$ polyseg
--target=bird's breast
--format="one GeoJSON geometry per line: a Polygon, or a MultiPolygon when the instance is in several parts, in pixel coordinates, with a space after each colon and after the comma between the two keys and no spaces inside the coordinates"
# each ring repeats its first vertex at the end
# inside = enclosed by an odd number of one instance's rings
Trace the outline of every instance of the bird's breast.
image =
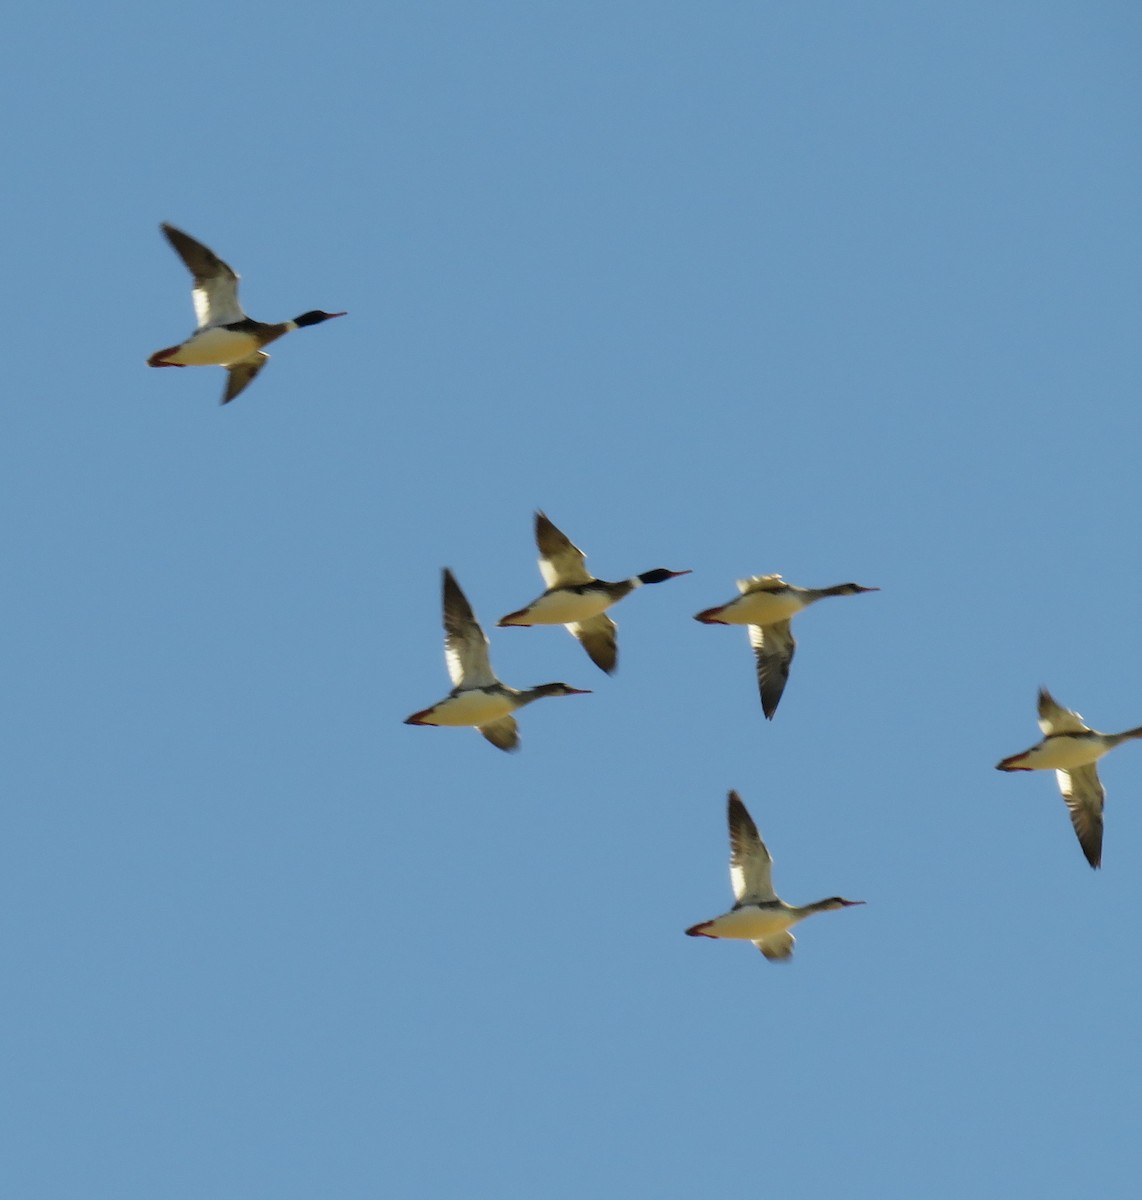
{"type": "Polygon", "coordinates": [[[742,595],[723,608],[718,620],[728,624],[742,624],[765,625],[787,620],[805,608],[805,599],[796,592],[767,592],[761,591],[742,595]]]}
{"type": "Polygon", "coordinates": [[[195,333],[164,361],[184,366],[199,365],[215,365],[228,366],[249,356],[259,349],[259,340],[249,332],[232,330],[219,327],[212,327],[195,333]]]}
{"type": "Polygon", "coordinates": [[[590,588],[583,590],[560,589],[545,594],[526,609],[526,618],[529,624],[544,624],[559,625],[584,621],[605,611],[613,602],[613,597],[603,589],[590,588]]]}
{"type": "Polygon", "coordinates": [[[796,922],[795,916],[789,909],[782,907],[760,907],[747,905],[715,918],[703,931],[709,936],[747,940],[759,940],[787,929],[796,922]]]}
{"type": "Polygon", "coordinates": [[[433,708],[425,719],[425,723],[444,726],[466,726],[483,724],[497,720],[511,713],[517,707],[509,696],[496,692],[489,692],[479,689],[472,689],[463,691],[442,701],[433,708]]]}
{"type": "Polygon", "coordinates": [[[1090,764],[1102,757],[1111,747],[1096,735],[1071,735],[1061,735],[1046,739],[1020,757],[1017,765],[1025,769],[1060,769],[1065,770],[1090,764]]]}

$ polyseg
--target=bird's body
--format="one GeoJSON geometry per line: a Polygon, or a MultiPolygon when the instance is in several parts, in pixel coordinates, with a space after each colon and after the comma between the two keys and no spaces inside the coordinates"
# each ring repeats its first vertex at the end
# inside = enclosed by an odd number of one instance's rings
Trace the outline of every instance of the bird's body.
{"type": "Polygon", "coordinates": [[[766,904],[757,903],[735,908],[720,916],[687,929],[688,935],[761,942],[786,931],[806,914],[801,914],[792,906],[780,901],[776,901],[766,904]]]}
{"type": "Polygon", "coordinates": [[[741,594],[726,604],[705,610],[694,618],[705,623],[765,626],[788,620],[827,594],[825,589],[809,589],[787,584],[776,574],[739,580],[737,585],[741,594]]]}
{"type": "Polygon", "coordinates": [[[499,625],[506,626],[565,625],[590,619],[603,613],[636,586],[623,581],[623,590],[619,593],[617,585],[609,584],[600,585],[601,580],[591,584],[566,586],[547,591],[530,603],[526,608],[501,618],[499,625]]]}
{"type": "Polygon", "coordinates": [[[1091,731],[1084,733],[1056,734],[1045,738],[1039,743],[1025,751],[1009,757],[999,769],[1008,771],[1052,769],[1067,770],[1094,763],[1125,739],[1122,735],[1114,736],[1091,731]]]}
{"type": "Polygon", "coordinates": [[[776,896],[772,883],[772,858],[744,804],[736,792],[730,791],[728,801],[728,817],[731,849],[730,870],[735,902],[730,911],[710,920],[698,923],[686,930],[687,935],[752,941],[768,959],[777,960],[790,958],[796,942],[789,930],[796,924],[814,914],[865,903],[835,896],[806,906],[791,906],[776,896]]]}
{"type": "Polygon", "coordinates": [[[240,361],[260,350],[268,342],[256,336],[253,331],[244,329],[237,325],[209,327],[201,330],[179,345],[156,353],[152,366],[199,366],[214,365],[227,366],[240,361]]]}
{"type": "Polygon", "coordinates": [[[1110,735],[1087,727],[1080,714],[1058,704],[1045,688],[1040,688],[1038,700],[1039,724],[1045,737],[1027,750],[1000,760],[996,769],[1007,772],[1055,769],[1058,784],[1069,811],[1075,832],[1085,856],[1092,868],[1100,867],[1103,837],[1105,793],[1095,763],[1113,748],[1127,741],[1142,738],[1142,726],[1110,735]]]}
{"type": "Polygon", "coordinates": [[[748,626],[755,659],[763,711],[767,719],[773,718],[787,682],[796,645],[791,626],[792,618],[809,606],[826,597],[876,591],[880,589],[848,583],[817,589],[787,584],[780,575],[773,574],[738,580],[741,595],[726,604],[704,610],[694,616],[701,623],[748,626]]]}
{"type": "Polygon", "coordinates": [[[501,618],[498,626],[564,625],[580,642],[597,666],[610,674],[617,667],[617,629],[606,610],[640,586],[657,583],[689,573],[658,568],[621,581],[609,582],[595,578],[585,568],[585,555],[540,511],[535,516],[535,537],[540,554],[539,565],[547,590],[525,607],[501,618]]]}
{"type": "Polygon", "coordinates": [[[237,295],[239,275],[208,248],[175,227],[163,223],[161,229],[194,277],[193,298],[198,324],[196,331],[182,343],[156,352],[147,360],[151,367],[220,366],[228,367],[229,377],[222,404],[231,401],[250,383],[269,359],[263,348],[293,330],[345,315],[312,310],[290,321],[270,324],[250,319],[240,305],[237,295]]]}
{"type": "Polygon", "coordinates": [[[520,705],[515,698],[520,694],[502,685],[494,685],[489,688],[471,688],[453,692],[442,701],[408,719],[408,723],[428,725],[460,727],[470,726],[477,727],[500,719],[513,713],[520,705]]]}
{"type": "Polygon", "coordinates": [[[588,694],[563,683],[542,684],[530,689],[518,690],[499,682],[491,667],[486,636],[475,618],[469,603],[449,570],[443,571],[443,604],[446,661],[454,687],[447,697],[435,704],[408,717],[405,724],[460,727],[473,726],[493,745],[505,750],[517,749],[519,742],[518,725],[512,713],[533,701],[548,696],[588,694]]]}

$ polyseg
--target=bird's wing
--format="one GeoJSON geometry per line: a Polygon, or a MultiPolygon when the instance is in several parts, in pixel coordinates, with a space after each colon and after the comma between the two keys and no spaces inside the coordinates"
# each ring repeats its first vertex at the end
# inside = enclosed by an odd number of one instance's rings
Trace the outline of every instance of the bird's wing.
{"type": "Polygon", "coordinates": [[[164,223],[161,227],[167,239],[186,265],[194,278],[193,299],[199,328],[235,323],[244,320],[246,316],[237,298],[239,276],[231,267],[213,253],[210,249],[177,228],[164,223]]]}
{"type": "Polygon", "coordinates": [[[581,643],[591,659],[598,667],[611,674],[617,667],[617,631],[615,623],[605,612],[586,620],[569,624],[567,628],[581,643]]]}
{"type": "Polygon", "coordinates": [[[517,720],[511,714],[497,720],[477,727],[478,731],[493,745],[505,751],[513,751],[519,748],[519,737],[517,720]]]}
{"type": "Polygon", "coordinates": [[[498,682],[490,664],[487,638],[475,617],[467,599],[449,570],[443,571],[443,615],[445,635],[445,654],[449,674],[455,687],[475,688],[492,686],[498,682]]]}
{"type": "Polygon", "coordinates": [[[748,811],[735,790],[728,795],[728,819],[731,851],[730,862],[731,882],[736,903],[772,902],[777,899],[771,881],[772,859],[748,811]]]}
{"type": "Polygon", "coordinates": [[[755,576],[737,580],[737,586],[740,593],[745,594],[762,591],[778,591],[786,586],[780,574],[773,575],[755,576]]]}
{"type": "Polygon", "coordinates": [[[757,674],[763,710],[767,719],[772,719],[787,683],[796,645],[789,619],[764,626],[749,625],[749,638],[755,654],[757,674]]]}
{"type": "Polygon", "coordinates": [[[585,569],[585,555],[541,511],[537,511],[535,518],[535,536],[539,554],[539,568],[547,588],[552,588],[593,582],[594,577],[585,569]]]}
{"type": "Polygon", "coordinates": [[[1093,869],[1100,867],[1103,836],[1103,815],[1105,792],[1098,775],[1096,765],[1092,763],[1067,770],[1057,770],[1056,775],[1061,792],[1068,808],[1073,826],[1085,856],[1093,869]]]}
{"type": "Polygon", "coordinates": [[[771,935],[765,939],[755,940],[753,943],[766,958],[771,961],[782,961],[789,960],[793,955],[795,944],[795,936],[790,932],[786,930],[771,935]]]}
{"type": "Polygon", "coordinates": [[[238,396],[253,380],[269,360],[269,355],[261,351],[256,351],[248,357],[231,364],[228,368],[228,382],[220,403],[226,404],[238,396]]]}
{"type": "Polygon", "coordinates": [[[1045,688],[1040,688],[1038,699],[1039,726],[1045,735],[1064,733],[1089,731],[1089,727],[1082,721],[1081,715],[1058,704],[1045,688]]]}

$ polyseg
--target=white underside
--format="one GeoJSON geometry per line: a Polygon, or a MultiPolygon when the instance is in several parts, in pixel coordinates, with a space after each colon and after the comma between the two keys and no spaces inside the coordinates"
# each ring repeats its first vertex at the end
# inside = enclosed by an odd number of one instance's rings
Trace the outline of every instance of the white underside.
{"type": "Polygon", "coordinates": [[[778,594],[759,592],[741,596],[723,608],[717,617],[721,622],[729,624],[756,625],[772,624],[789,619],[805,607],[805,600],[798,595],[778,594]]]}
{"type": "Polygon", "coordinates": [[[1087,738],[1071,738],[1062,736],[1049,739],[1028,751],[1025,757],[1020,758],[1018,766],[1030,769],[1058,769],[1067,770],[1095,762],[1113,748],[1101,741],[1087,738]]]}
{"type": "Polygon", "coordinates": [[[558,592],[542,596],[528,608],[525,614],[512,623],[538,625],[561,625],[575,623],[587,620],[606,611],[614,601],[604,592],[581,594],[566,592],[558,592]]]}
{"type": "Polygon", "coordinates": [[[259,347],[259,343],[251,334],[231,331],[216,327],[197,332],[164,360],[179,365],[218,365],[227,366],[251,356],[259,347]]]}
{"type": "Polygon", "coordinates": [[[473,690],[464,692],[455,697],[449,697],[434,707],[431,712],[422,719],[423,723],[440,726],[477,726],[492,722],[512,713],[516,707],[508,698],[473,690]]]}
{"type": "Polygon", "coordinates": [[[787,929],[797,923],[798,918],[789,910],[746,907],[729,912],[716,918],[702,931],[706,936],[754,941],[761,940],[787,929]]]}

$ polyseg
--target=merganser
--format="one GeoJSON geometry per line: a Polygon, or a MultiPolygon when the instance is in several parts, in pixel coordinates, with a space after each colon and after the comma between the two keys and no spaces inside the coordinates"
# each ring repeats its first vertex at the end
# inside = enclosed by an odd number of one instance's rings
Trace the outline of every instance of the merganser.
{"type": "Polygon", "coordinates": [[[730,871],[735,903],[730,911],[713,919],[696,924],[685,931],[690,936],[750,940],[770,961],[790,959],[794,950],[795,938],[789,931],[792,926],[814,914],[866,903],[835,896],[804,906],[792,906],[777,898],[772,885],[772,858],[749,813],[736,791],[730,791],[728,798],[728,819],[731,851],[730,871]]]}
{"type": "Polygon", "coordinates": [[[617,667],[617,630],[606,610],[643,584],[655,584],[690,573],[659,568],[614,583],[597,579],[586,570],[584,552],[574,545],[540,510],[535,514],[535,539],[540,553],[539,568],[548,589],[525,607],[501,618],[498,623],[500,627],[562,624],[581,643],[593,662],[605,672],[612,673],[617,667]]]}
{"type": "Polygon", "coordinates": [[[228,368],[228,383],[220,403],[225,404],[243,392],[270,359],[263,348],[292,330],[316,324],[348,314],[343,312],[331,313],[315,310],[304,313],[290,321],[268,324],[253,320],[246,315],[237,298],[239,275],[208,248],[177,228],[165,223],[160,228],[194,277],[193,298],[198,324],[196,332],[180,344],[156,352],[147,360],[150,367],[181,367],[199,365],[220,365],[228,368]]]}
{"type": "Polygon", "coordinates": [[[405,724],[443,726],[474,726],[493,745],[505,751],[516,750],[519,744],[518,726],[512,712],[540,698],[590,693],[561,682],[546,683],[523,691],[508,687],[498,680],[490,665],[488,640],[476,619],[467,599],[450,571],[443,571],[443,606],[446,662],[454,687],[445,699],[408,717],[405,724]]]}
{"type": "Polygon", "coordinates": [[[1039,743],[1027,750],[1003,759],[995,769],[1009,772],[1054,769],[1061,793],[1067,805],[1075,832],[1086,859],[1092,868],[1100,868],[1103,837],[1103,816],[1105,792],[1094,763],[1113,748],[1126,741],[1142,738],[1142,726],[1112,735],[1095,731],[1085,724],[1080,714],[1059,705],[1045,688],[1040,688],[1038,698],[1039,725],[1045,736],[1039,743]]]}
{"type": "Polygon", "coordinates": [[[751,577],[736,582],[741,595],[727,604],[707,609],[695,615],[695,620],[708,624],[747,625],[755,657],[763,711],[767,719],[773,718],[787,682],[796,644],[791,628],[791,617],[825,597],[879,591],[879,588],[846,583],[820,589],[801,587],[785,583],[779,574],[751,577]]]}

